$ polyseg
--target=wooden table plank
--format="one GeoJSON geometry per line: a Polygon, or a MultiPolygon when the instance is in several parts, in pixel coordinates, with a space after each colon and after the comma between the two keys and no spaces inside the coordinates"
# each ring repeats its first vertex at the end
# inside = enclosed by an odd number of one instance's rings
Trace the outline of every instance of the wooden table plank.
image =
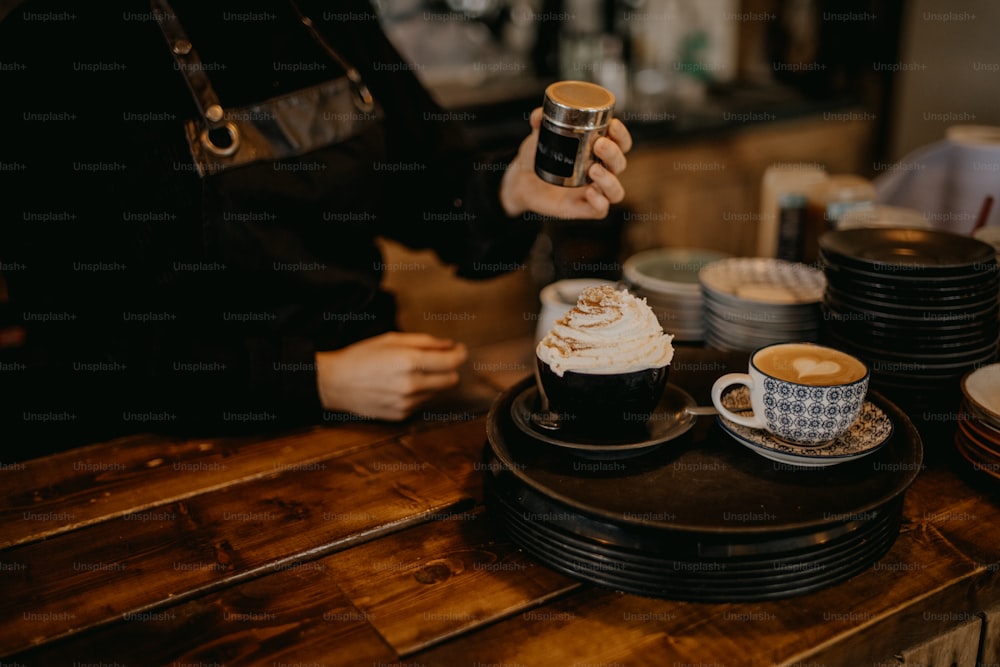
{"type": "Polygon", "coordinates": [[[486,435],[486,421],[485,416],[452,422],[444,429],[429,429],[408,434],[402,437],[401,441],[421,458],[435,462],[435,466],[451,478],[461,490],[481,504],[483,500],[483,479],[485,474],[483,456],[487,440],[486,435]]]}
{"type": "Polygon", "coordinates": [[[189,662],[272,666],[282,660],[333,665],[361,665],[400,660],[395,648],[405,650],[449,637],[511,614],[528,613],[541,603],[580,587],[576,582],[527,560],[512,544],[498,539],[480,510],[460,513],[407,529],[393,535],[226,588],[159,611],[131,615],[94,631],[16,654],[11,658],[23,665],[65,665],[85,657],[90,661],[128,665],[171,665],[189,662]]]}
{"type": "Polygon", "coordinates": [[[398,657],[369,623],[367,615],[355,608],[338,588],[329,570],[321,560],[307,562],[162,611],[134,615],[107,627],[69,640],[57,641],[17,655],[2,664],[47,667],[77,667],[81,665],[111,665],[144,667],[192,665],[238,665],[242,667],[286,665],[325,665],[329,667],[386,664],[393,663],[398,657]]]}
{"type": "MultiPolygon", "coordinates": [[[[583,593],[548,604],[534,616],[522,614],[413,656],[425,665],[457,666],[501,661],[530,667],[555,664],[594,663],[656,666],[665,664],[774,665],[790,664],[857,665],[891,657],[902,645],[882,645],[894,635],[880,632],[879,625],[901,614],[901,606],[910,606],[917,617],[928,609],[958,607],[980,580],[985,570],[959,552],[931,526],[905,530],[885,558],[847,582],[818,592],[781,601],[735,604],[701,604],[651,599],[586,588],[583,593]]],[[[930,623],[923,622],[919,629],[924,638],[934,633],[930,623]]]]}
{"type": "Polygon", "coordinates": [[[5,603],[0,610],[0,655],[113,620],[127,613],[145,611],[284,565],[348,546],[458,508],[470,502],[445,475],[397,442],[391,441],[320,462],[313,466],[280,470],[264,478],[152,508],[143,514],[129,515],[0,552],[8,567],[3,571],[5,603]]]}
{"type": "Polygon", "coordinates": [[[1000,564],[1000,541],[997,537],[997,527],[1000,523],[1000,485],[994,480],[987,484],[983,478],[969,475],[965,465],[957,461],[943,460],[921,472],[906,499],[906,513],[914,522],[935,526],[962,551],[985,567],[996,569],[1000,564]]]}
{"type": "Polygon", "coordinates": [[[983,624],[982,618],[977,617],[972,618],[947,632],[932,639],[922,642],[918,645],[901,651],[901,665],[912,667],[923,667],[929,665],[948,665],[952,667],[977,667],[978,652],[983,624]]]}
{"type": "Polygon", "coordinates": [[[509,388],[525,377],[534,373],[534,340],[529,338],[516,338],[471,350],[469,364],[472,371],[499,391],[509,388]]]}
{"type": "MultiPolygon", "coordinates": [[[[987,635],[996,631],[995,609],[1000,601],[1000,495],[997,484],[963,472],[944,441],[929,443],[930,463],[907,494],[904,529],[889,554],[870,569],[830,589],[788,600],[742,604],[694,604],[625,595],[582,584],[533,562],[491,526],[483,511],[481,456],[485,438],[484,412],[493,396],[527,373],[504,360],[525,358],[531,346],[511,344],[473,353],[464,382],[476,387],[466,395],[444,397],[406,424],[390,425],[347,420],[332,428],[274,438],[215,441],[217,449],[198,447],[206,442],[139,438],[97,445],[25,465],[22,471],[0,465],[0,483],[9,481],[0,518],[18,518],[30,500],[45,512],[74,511],[79,515],[50,532],[16,529],[20,544],[0,551],[0,662],[6,664],[233,665],[443,665],[461,667],[496,665],[755,665],[801,667],[896,663],[894,655],[983,615],[987,635]],[[163,473],[174,461],[235,464],[223,470],[191,470],[179,480],[163,473]],[[128,470],[104,464],[129,461],[128,470]],[[73,461],[96,463],[73,470],[73,461]],[[164,446],[175,459],[157,454],[164,446]],[[159,455],[161,464],[142,467],[159,455]]],[[[680,346],[672,380],[703,397],[706,376],[745,368],[745,362],[721,363],[717,354],[680,346]]],[[[999,663],[1000,639],[985,640],[983,661],[999,663]]]]}
{"type": "Polygon", "coordinates": [[[348,598],[371,619],[371,623],[400,655],[405,656],[427,646],[536,606],[579,587],[578,583],[530,560],[516,547],[501,537],[484,512],[456,514],[452,519],[427,524],[336,554],[326,560],[348,598]]]}
{"type": "MultiPolygon", "coordinates": [[[[983,485],[981,480],[966,477],[962,465],[954,466],[947,456],[939,455],[936,462],[922,471],[907,494],[904,512],[910,522],[908,530],[915,534],[933,535],[950,546],[974,567],[973,576],[957,582],[948,590],[934,591],[929,587],[924,599],[916,597],[875,628],[866,628],[855,637],[852,646],[881,646],[887,660],[918,644],[927,643],[926,650],[933,651],[937,645],[929,642],[933,638],[958,630],[965,623],[972,621],[1000,600],[1000,541],[997,537],[1000,515],[996,485],[983,485]]],[[[844,647],[829,647],[817,653],[817,660],[829,655],[844,655],[844,647]]],[[[913,561],[914,577],[920,577],[927,563],[913,561]]]]}
{"type": "Polygon", "coordinates": [[[1000,665],[1000,604],[997,604],[986,610],[983,616],[983,640],[981,650],[980,661],[984,667],[1000,665]]]}
{"type": "Polygon", "coordinates": [[[427,404],[405,423],[387,423],[339,413],[326,413],[324,425],[276,435],[179,439],[147,434],[134,435],[58,453],[39,459],[0,465],[0,482],[5,490],[0,500],[0,548],[30,542],[129,513],[137,513],[159,504],[178,501],[209,490],[269,475],[285,467],[305,467],[354,449],[406,433],[414,433],[485,414],[498,392],[488,378],[488,368],[505,363],[507,344],[471,351],[490,360],[485,367],[472,364],[463,373],[460,385],[427,404]]]}
{"type": "Polygon", "coordinates": [[[42,539],[114,517],[143,511],[166,502],[176,502],[209,490],[273,474],[285,467],[303,467],[379,440],[388,439],[399,432],[399,427],[372,422],[348,421],[335,428],[318,428],[268,439],[209,438],[177,441],[149,435],[135,436],[97,444],[22,463],[16,471],[12,466],[0,474],[5,491],[0,501],[0,548],[42,539]]]}
{"type": "MultiPolygon", "coordinates": [[[[818,642],[790,660],[790,665],[803,660],[832,665],[849,665],[871,663],[893,664],[893,658],[906,648],[952,630],[958,624],[971,617],[979,599],[996,596],[996,579],[978,563],[948,551],[953,545],[935,527],[915,527],[901,534],[898,544],[903,548],[891,551],[888,557],[876,564],[881,578],[892,574],[893,582],[901,584],[886,587],[879,578],[867,580],[870,587],[884,598],[877,615],[868,622],[864,622],[836,641],[818,642]],[[937,576],[933,571],[942,569],[930,558],[966,564],[972,567],[970,571],[950,578],[937,576]],[[936,554],[925,547],[932,543],[941,548],[936,554]]],[[[863,603],[856,609],[863,614],[869,613],[863,603]]],[[[851,594],[854,590],[847,588],[844,593],[851,594]]],[[[849,604],[845,599],[844,608],[849,604]]]]}

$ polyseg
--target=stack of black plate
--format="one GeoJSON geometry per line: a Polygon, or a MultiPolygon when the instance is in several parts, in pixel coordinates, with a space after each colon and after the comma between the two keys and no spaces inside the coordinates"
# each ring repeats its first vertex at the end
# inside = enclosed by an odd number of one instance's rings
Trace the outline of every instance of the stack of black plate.
{"type": "Polygon", "coordinates": [[[788,597],[829,587],[870,567],[892,547],[901,523],[903,494],[922,467],[922,445],[914,427],[899,408],[874,393],[871,397],[895,424],[889,442],[866,458],[823,468],[803,468],[763,458],[730,439],[711,417],[638,454],[628,448],[613,456],[617,444],[609,445],[603,455],[556,446],[537,436],[512,416],[525,394],[535,391],[530,377],[499,395],[487,422],[488,444],[485,450],[487,505],[510,538],[537,560],[570,576],[612,589],[646,596],[695,601],[748,601],[788,597]]]}
{"type": "Polygon", "coordinates": [[[975,239],[943,231],[920,229],[868,228],[831,231],[820,238],[820,260],[828,283],[823,302],[823,341],[866,360],[872,371],[871,386],[883,392],[910,413],[932,407],[943,409],[957,400],[959,380],[970,369],[995,361],[997,352],[1000,277],[994,247],[975,239]]]}

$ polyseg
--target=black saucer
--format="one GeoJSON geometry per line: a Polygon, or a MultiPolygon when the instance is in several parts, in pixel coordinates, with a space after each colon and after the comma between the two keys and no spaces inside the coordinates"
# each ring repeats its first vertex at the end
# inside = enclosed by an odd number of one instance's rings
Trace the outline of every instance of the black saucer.
{"type": "Polygon", "coordinates": [[[715,413],[714,408],[698,408],[693,398],[686,392],[675,385],[668,383],[660,401],[646,422],[626,424],[619,430],[601,432],[574,428],[570,422],[553,431],[539,424],[536,418],[540,405],[537,387],[533,384],[526,385],[519,390],[511,401],[510,412],[514,424],[526,435],[548,444],[567,449],[577,456],[590,459],[615,459],[628,458],[644,454],[686,433],[694,424],[699,413],[715,413]]]}

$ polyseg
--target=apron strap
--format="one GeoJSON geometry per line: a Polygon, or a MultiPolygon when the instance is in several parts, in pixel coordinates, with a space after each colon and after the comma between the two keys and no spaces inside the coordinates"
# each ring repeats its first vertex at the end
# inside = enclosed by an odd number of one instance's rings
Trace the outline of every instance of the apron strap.
{"type": "Polygon", "coordinates": [[[202,65],[201,59],[187,35],[176,14],[166,0],[150,0],[157,21],[169,46],[173,57],[189,89],[202,117],[210,124],[216,124],[223,120],[224,113],[221,104],[202,65]]]}
{"type": "Polygon", "coordinates": [[[346,75],[351,82],[357,93],[361,102],[359,108],[366,111],[374,108],[374,99],[362,78],[359,71],[341,57],[316,30],[311,18],[303,14],[296,0],[289,0],[299,19],[306,28],[317,45],[345,70],[346,75]]]}
{"type": "Polygon", "coordinates": [[[293,3],[299,19],[324,51],[346,71],[345,76],[245,107],[224,108],[214,90],[198,54],[168,0],[150,0],[155,16],[181,74],[199,111],[200,119],[188,121],[185,126],[187,139],[198,173],[203,177],[231,168],[255,162],[300,156],[312,151],[344,141],[359,134],[381,119],[381,110],[358,71],[333,50],[314,28],[311,20],[293,3]]]}

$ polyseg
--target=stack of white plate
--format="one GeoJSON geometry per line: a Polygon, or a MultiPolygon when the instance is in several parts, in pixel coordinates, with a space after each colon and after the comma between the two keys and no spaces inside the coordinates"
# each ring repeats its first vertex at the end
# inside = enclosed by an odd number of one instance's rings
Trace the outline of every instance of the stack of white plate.
{"type": "Polygon", "coordinates": [[[632,294],[646,299],[647,303],[657,316],[665,332],[672,335],[676,341],[703,341],[705,336],[704,308],[698,272],[707,264],[728,257],[725,253],[709,250],[686,248],[659,248],[640,252],[628,258],[623,265],[623,279],[632,294]]]}
{"type": "Polygon", "coordinates": [[[994,363],[977,368],[966,373],[961,380],[961,388],[962,396],[957,429],[955,435],[955,444],[962,457],[972,465],[974,470],[984,473],[996,481],[1000,481],[1000,364],[994,363]]]}
{"type": "Polygon", "coordinates": [[[728,351],[750,351],[772,343],[792,341],[817,341],[820,333],[820,306],[827,282],[822,271],[801,263],[765,257],[738,257],[719,260],[705,265],[699,272],[700,285],[704,299],[705,319],[705,341],[710,347],[728,351]]]}

